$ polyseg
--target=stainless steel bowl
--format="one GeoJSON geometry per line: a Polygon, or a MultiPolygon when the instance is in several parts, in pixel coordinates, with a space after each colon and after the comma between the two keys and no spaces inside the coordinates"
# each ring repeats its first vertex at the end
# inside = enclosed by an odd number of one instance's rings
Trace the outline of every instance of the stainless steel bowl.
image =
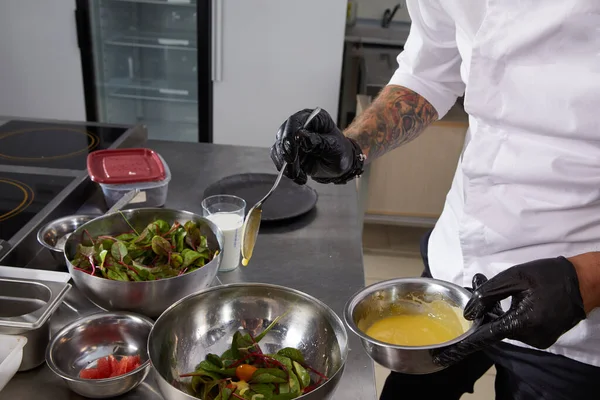
{"type": "Polygon", "coordinates": [[[132,230],[127,223],[127,220],[136,230],[141,231],[149,224],[157,219],[161,219],[172,225],[176,220],[183,224],[188,221],[195,221],[199,226],[202,234],[207,237],[208,246],[213,250],[221,250],[223,241],[221,231],[209,220],[193,213],[168,209],[151,208],[128,210],[99,217],[79,227],[69,238],[66,243],[64,252],[68,268],[78,289],[82,291],[93,303],[106,310],[114,311],[119,310],[135,312],[153,318],[157,317],[168,307],[185,296],[207,287],[211,284],[217,273],[221,258],[221,253],[203,267],[193,272],[176,277],[154,281],[134,282],[126,282],[116,281],[90,275],[74,268],[69,260],[73,258],[76,252],[77,245],[83,241],[85,231],[94,237],[100,235],[115,235],[132,230]]]}
{"type": "Polygon", "coordinates": [[[157,320],[149,338],[148,349],[151,362],[157,373],[156,378],[163,396],[168,400],[196,400],[189,387],[191,378],[180,378],[179,374],[195,370],[196,365],[209,353],[221,354],[230,347],[233,334],[242,327],[257,337],[274,319],[290,310],[260,343],[262,350],[269,352],[275,352],[284,347],[291,346],[301,350],[309,365],[328,376],[329,380],[314,391],[298,398],[307,400],[330,399],[342,375],[348,351],[348,338],[344,325],[338,316],[322,302],[306,294],[286,287],[256,283],[225,285],[207,289],[187,297],[172,306],[157,320]]]}
{"type": "Polygon", "coordinates": [[[63,250],[67,239],[76,229],[88,222],[96,218],[96,216],[88,215],[73,215],[71,216],[63,217],[50,222],[38,230],[37,237],[38,242],[44,247],[49,250],[56,261],[60,262],[64,262],[63,250]]]}
{"type": "MultiPolygon", "coordinates": [[[[405,310],[414,305],[411,300],[417,298],[426,302],[437,300],[443,300],[456,307],[463,309],[470,298],[471,294],[464,288],[448,282],[426,278],[398,278],[377,283],[363,289],[358,292],[347,302],[344,315],[345,321],[352,332],[359,336],[368,355],[377,363],[393,371],[410,374],[426,374],[438,371],[444,368],[432,362],[432,353],[457,342],[467,337],[480,325],[481,321],[474,321],[465,333],[451,341],[436,345],[424,346],[398,346],[382,342],[367,336],[364,332],[375,320],[383,316],[391,315],[389,311],[392,305],[408,304],[405,310]]],[[[411,311],[417,312],[420,310],[416,309],[411,311]]]]}
{"type": "Polygon", "coordinates": [[[83,396],[93,398],[106,398],[121,395],[137,387],[146,377],[150,369],[150,363],[147,357],[147,340],[153,324],[151,320],[141,316],[129,313],[119,312],[109,313],[103,312],[81,318],[65,327],[54,336],[47,349],[46,360],[49,367],[54,373],[63,379],[71,390],[83,396]],[[78,377],[81,370],[99,358],[107,356],[111,354],[118,356],[127,356],[140,355],[142,363],[140,367],[124,375],[105,379],[82,379],[78,377]]]}

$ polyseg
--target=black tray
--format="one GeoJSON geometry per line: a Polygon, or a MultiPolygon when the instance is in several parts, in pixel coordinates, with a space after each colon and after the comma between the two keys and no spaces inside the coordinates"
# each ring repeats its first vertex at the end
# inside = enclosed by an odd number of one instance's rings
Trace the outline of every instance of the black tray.
{"type": "MultiPolygon", "coordinates": [[[[316,191],[307,185],[298,185],[284,176],[276,190],[262,206],[262,221],[280,221],[297,217],[307,213],[315,207],[318,197],[316,191]]],[[[248,173],[228,176],[210,185],[204,192],[204,198],[215,195],[226,194],[238,196],[246,201],[246,212],[265,196],[275,182],[277,174],[248,173]]]]}

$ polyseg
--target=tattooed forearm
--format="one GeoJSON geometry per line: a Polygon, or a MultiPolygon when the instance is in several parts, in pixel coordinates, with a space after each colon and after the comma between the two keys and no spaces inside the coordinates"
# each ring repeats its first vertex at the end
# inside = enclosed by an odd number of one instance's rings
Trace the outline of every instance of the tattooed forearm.
{"type": "Polygon", "coordinates": [[[416,138],[427,126],[438,118],[437,112],[431,104],[421,96],[413,91],[401,86],[388,85],[381,92],[371,106],[360,115],[354,121],[345,131],[345,135],[357,141],[368,160],[372,160],[395,148],[416,138]]]}

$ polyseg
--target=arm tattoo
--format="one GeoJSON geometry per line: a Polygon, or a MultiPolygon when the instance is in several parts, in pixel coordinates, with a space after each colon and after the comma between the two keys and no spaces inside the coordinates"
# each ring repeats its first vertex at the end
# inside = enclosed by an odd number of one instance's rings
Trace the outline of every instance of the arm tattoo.
{"type": "Polygon", "coordinates": [[[365,155],[371,160],[376,158],[391,150],[416,138],[429,124],[438,119],[437,113],[434,107],[424,98],[410,89],[400,86],[388,85],[381,92],[371,106],[358,117],[354,121],[345,131],[345,135],[357,141],[365,155]]]}

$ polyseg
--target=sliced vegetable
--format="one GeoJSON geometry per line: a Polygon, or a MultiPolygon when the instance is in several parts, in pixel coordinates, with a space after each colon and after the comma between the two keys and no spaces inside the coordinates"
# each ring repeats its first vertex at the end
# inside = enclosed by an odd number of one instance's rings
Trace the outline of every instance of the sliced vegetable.
{"type": "Polygon", "coordinates": [[[251,380],[255,372],[258,371],[258,368],[252,365],[246,364],[240,364],[236,369],[236,375],[239,380],[247,381],[247,382],[251,380]]]}
{"type": "Polygon", "coordinates": [[[307,370],[301,365],[297,362],[293,360],[293,366],[294,372],[296,375],[298,379],[301,389],[303,389],[309,386],[310,384],[310,376],[307,370]]]}
{"type": "Polygon", "coordinates": [[[83,379],[104,379],[119,376],[130,372],[138,368],[141,364],[139,355],[133,356],[119,356],[118,358],[110,354],[108,357],[103,357],[98,359],[95,368],[91,367],[83,369],[79,372],[79,377],[83,379]]]}
{"type": "Polygon", "coordinates": [[[100,376],[98,369],[92,368],[88,369],[83,369],[80,373],[80,378],[85,379],[101,379],[100,376]]]}
{"type": "Polygon", "coordinates": [[[124,281],[145,281],[169,278],[192,272],[212,260],[216,253],[211,251],[208,247],[206,237],[201,235],[200,227],[193,221],[188,221],[183,227],[177,220],[171,226],[163,220],[157,220],[149,224],[139,234],[126,219],[127,224],[132,228],[132,232],[127,232],[114,236],[100,236],[93,238],[88,234],[84,236],[84,242],[78,246],[77,251],[71,262],[75,268],[89,274],[113,280],[124,281]]]}
{"type": "MultiPolygon", "coordinates": [[[[236,331],[233,336],[231,343],[231,347],[220,356],[209,354],[196,368],[194,372],[180,375],[181,378],[192,377],[191,387],[200,399],[207,400],[239,399],[246,400],[292,400],[315,389],[328,379],[326,376],[306,365],[303,354],[297,349],[288,347],[280,350],[275,354],[264,354],[258,343],[287,313],[275,319],[261,334],[254,338],[248,333],[236,331]]],[[[184,251],[182,256],[189,253],[184,251]]]]}

